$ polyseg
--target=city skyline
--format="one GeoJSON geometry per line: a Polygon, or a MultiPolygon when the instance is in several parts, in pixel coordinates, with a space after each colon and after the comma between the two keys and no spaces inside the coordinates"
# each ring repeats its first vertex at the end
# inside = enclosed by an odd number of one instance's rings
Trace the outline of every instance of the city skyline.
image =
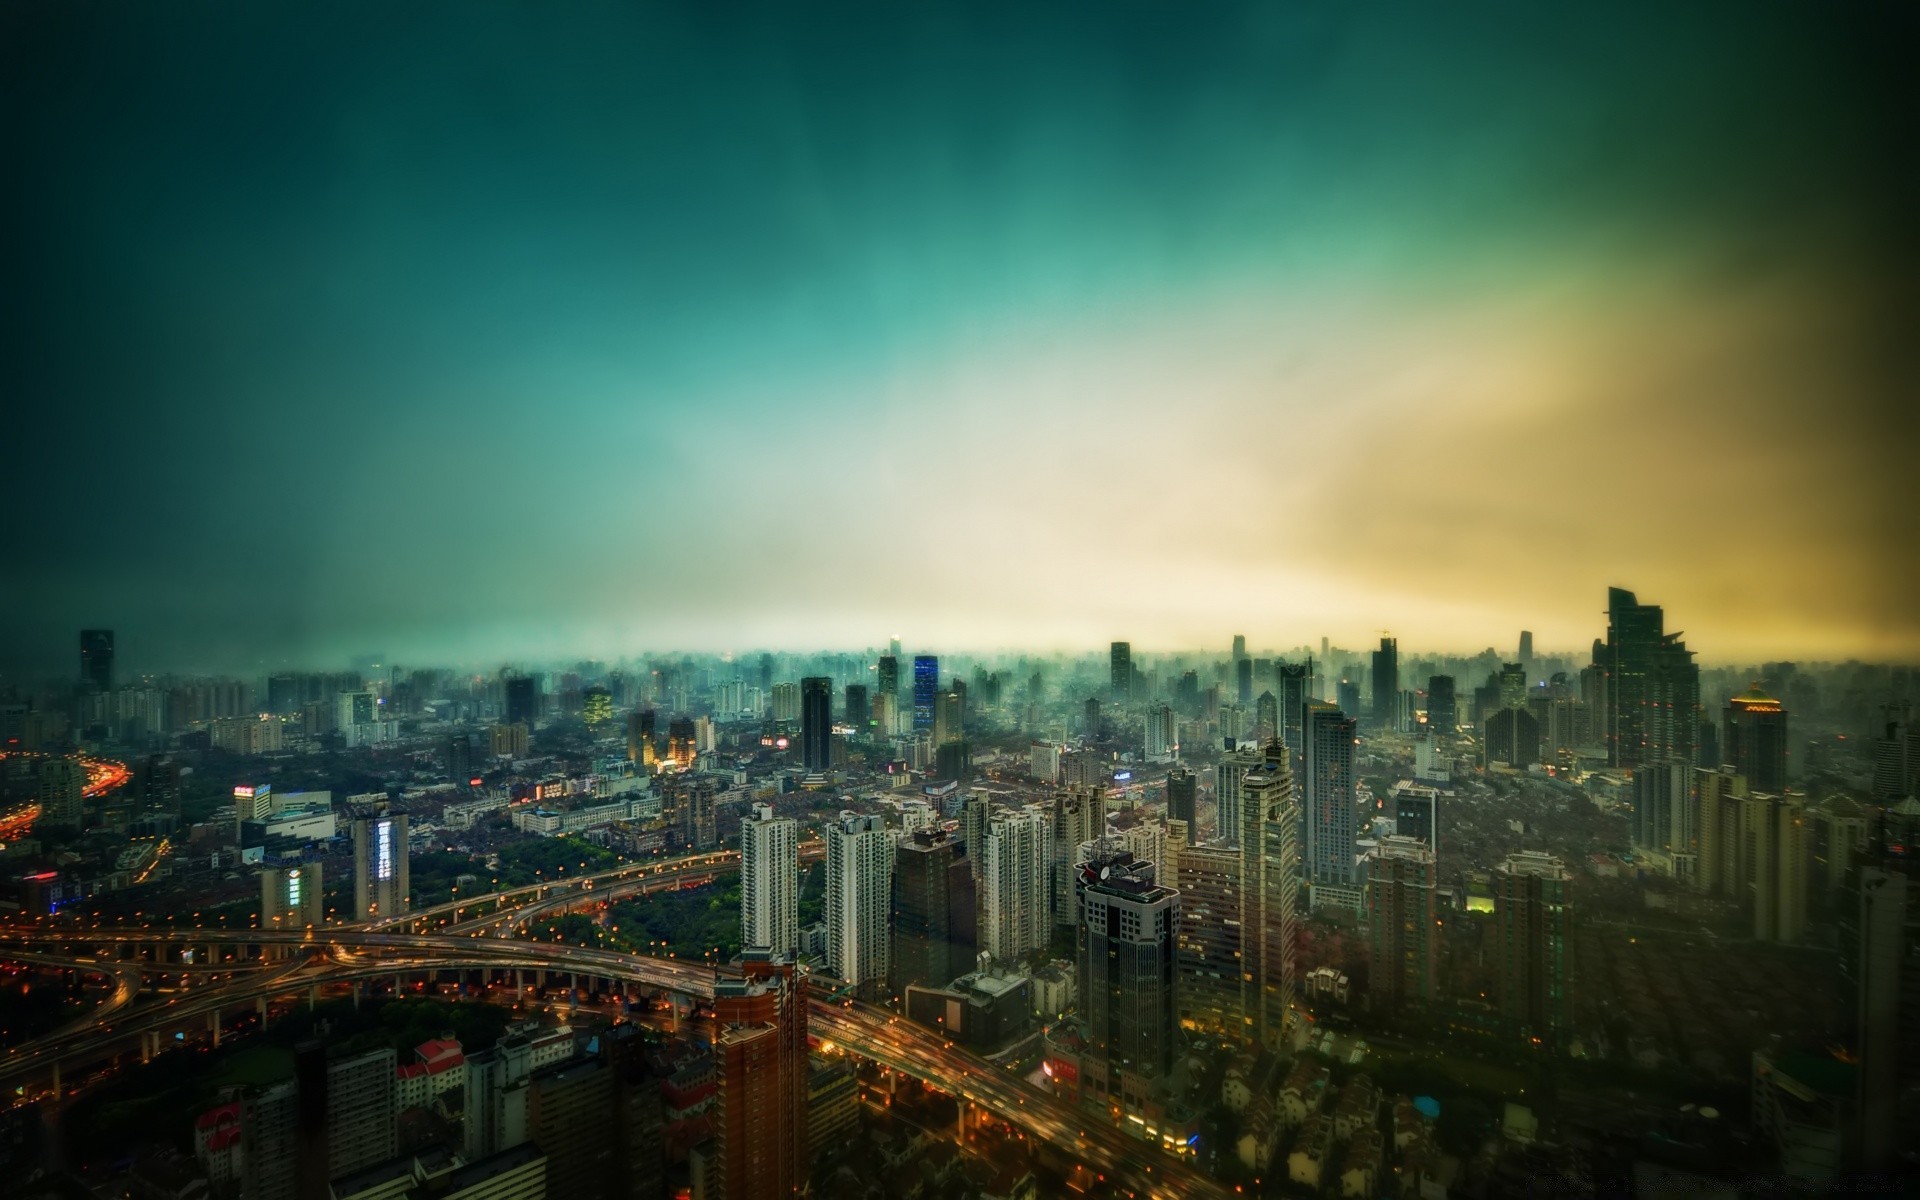
{"type": "Polygon", "coordinates": [[[362,38],[352,6],[296,17],[219,4],[84,21],[65,6],[15,6],[4,43],[19,189],[10,201],[5,382],[17,403],[12,482],[33,501],[0,580],[0,670],[64,664],[73,627],[109,626],[162,662],[521,658],[682,646],[857,644],[895,627],[940,647],[1207,644],[1235,629],[1473,649],[1530,627],[1545,645],[1578,645],[1595,621],[1592,597],[1622,578],[1665,603],[1709,658],[1916,659],[1915,508],[1898,482],[1915,433],[1907,327],[1912,167],[1898,116],[1900,22],[1870,5],[1841,16],[1780,8],[1371,16],[1230,9],[1211,19],[1120,9],[1099,24],[993,8],[844,17],[747,10],[732,24],[646,7],[582,7],[535,21],[500,12],[383,16],[381,39],[362,38]]]}

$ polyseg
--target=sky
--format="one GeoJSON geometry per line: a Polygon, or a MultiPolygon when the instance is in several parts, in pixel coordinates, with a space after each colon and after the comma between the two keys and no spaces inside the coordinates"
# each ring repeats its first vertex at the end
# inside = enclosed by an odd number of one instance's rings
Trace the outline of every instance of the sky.
{"type": "Polygon", "coordinates": [[[1920,658],[1915,317],[1914,11],[1909,5],[923,5],[107,4],[24,0],[0,10],[1,216],[7,542],[0,564],[0,672],[71,671],[79,627],[114,627],[128,671],[332,664],[365,654],[416,664],[769,646],[1084,647],[1128,637],[1140,649],[1400,638],[1406,648],[1581,647],[1603,630],[1606,587],[1632,587],[1708,660],[1920,658]]]}

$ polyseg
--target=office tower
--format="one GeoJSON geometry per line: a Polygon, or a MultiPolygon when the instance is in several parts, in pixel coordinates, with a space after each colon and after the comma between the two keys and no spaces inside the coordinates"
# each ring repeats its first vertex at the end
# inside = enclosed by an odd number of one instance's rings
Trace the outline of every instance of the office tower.
{"type": "Polygon", "coordinates": [[[969,848],[941,828],[916,829],[895,847],[892,876],[892,926],[888,980],[891,991],[902,996],[909,985],[942,986],[974,967],[975,883],[969,848]]]}
{"type": "Polygon", "coordinates": [[[1741,805],[1748,793],[1747,781],[1728,765],[1695,771],[1694,839],[1696,848],[1695,885],[1701,891],[1731,899],[1740,898],[1743,886],[1739,866],[1739,829],[1741,805]]]}
{"type": "Polygon", "coordinates": [[[1180,983],[1178,995],[1182,1022],[1202,1031],[1237,1041],[1247,1035],[1242,1006],[1242,931],[1241,858],[1239,850],[1218,844],[1174,847],[1175,885],[1181,896],[1181,918],[1177,932],[1180,983]]]}
{"type": "Polygon", "coordinates": [[[879,657],[876,675],[876,695],[884,697],[898,697],[898,659],[896,653],[879,657]]]}
{"type": "Polygon", "coordinates": [[[854,732],[856,736],[863,737],[867,735],[871,722],[868,687],[860,684],[847,684],[844,690],[844,715],[846,723],[854,732]]]}
{"type": "Polygon", "coordinates": [[[1531,632],[1523,630],[1519,636],[1518,650],[1517,657],[1522,664],[1530,663],[1533,658],[1533,636],[1531,632]]]}
{"type": "Polygon", "coordinates": [[[1722,754],[1726,762],[1747,778],[1750,787],[1755,791],[1778,793],[1786,788],[1788,745],[1788,712],[1780,701],[1765,693],[1757,682],[1744,692],[1731,698],[1723,712],[1722,754]]]}
{"type": "Polygon", "coordinates": [[[776,723],[790,726],[798,723],[801,719],[802,702],[800,685],[790,682],[782,682],[774,685],[771,690],[772,719],[776,723]]]}
{"type": "Polygon", "coordinates": [[[1398,666],[1397,639],[1382,636],[1378,650],[1372,652],[1371,691],[1371,726],[1376,729],[1396,729],[1396,713],[1400,688],[1398,666]]]}
{"type": "Polygon", "coordinates": [[[936,656],[915,656],[913,660],[913,731],[932,731],[934,721],[934,711],[938,687],[938,660],[936,656]]]}
{"type": "Polygon", "coordinates": [[[1515,770],[1523,770],[1540,762],[1540,726],[1536,717],[1525,707],[1500,707],[1486,719],[1484,751],[1486,763],[1504,763],[1515,770]]]}
{"type": "Polygon", "coordinates": [[[1144,719],[1145,727],[1143,747],[1147,761],[1165,761],[1173,757],[1178,750],[1173,710],[1169,705],[1159,704],[1149,707],[1144,719]]]}
{"type": "Polygon", "coordinates": [[[1253,700],[1253,684],[1254,676],[1252,660],[1243,657],[1234,661],[1236,703],[1243,708],[1249,707],[1253,700]]]}
{"type": "Polygon", "coordinates": [[[1086,736],[1090,739],[1097,737],[1100,733],[1102,724],[1100,703],[1097,697],[1089,697],[1083,704],[1083,730],[1086,736]]]}
{"type": "Polygon", "coordinates": [[[668,760],[680,771],[690,770],[697,759],[697,733],[692,718],[676,717],[668,722],[668,760]]]}
{"type": "Polygon", "coordinates": [[[1302,802],[1305,830],[1301,851],[1305,877],[1313,888],[1351,889],[1354,881],[1354,857],[1357,834],[1357,796],[1353,762],[1356,722],[1337,708],[1317,702],[1307,706],[1305,727],[1304,784],[1302,802]]]}
{"type": "Polygon", "coordinates": [[[791,958],[750,946],[735,969],[724,972],[715,981],[713,1058],[718,1082],[714,1115],[713,1196],[726,1200],[789,1200],[805,1183],[806,1108],[808,1061],[806,981],[796,974],[791,958]]]}
{"type": "Polygon", "coordinates": [[[1337,708],[1357,719],[1362,710],[1360,688],[1357,681],[1343,678],[1336,684],[1337,708]]]}
{"type": "Polygon", "coordinates": [[[894,851],[882,817],[842,811],[837,821],[826,829],[826,897],[827,969],[869,996],[888,978],[889,938],[889,911],[892,900],[894,851]]]}
{"type": "Polygon", "coordinates": [[[1905,701],[1882,705],[1876,727],[1873,750],[1872,798],[1877,805],[1890,806],[1920,790],[1920,729],[1913,723],[1911,705],[1905,701]]]}
{"type": "Polygon", "coordinates": [[[797,823],[791,818],[776,818],[771,804],[753,804],[750,818],[741,823],[741,905],[742,945],[790,957],[798,952],[798,878],[797,823]]]}
{"type": "Polygon", "coordinates": [[[1404,835],[1382,838],[1372,863],[1367,884],[1370,958],[1369,987],[1375,1008],[1394,1008],[1407,1003],[1426,1004],[1436,999],[1439,926],[1435,852],[1424,842],[1404,835]]]}
{"type": "Polygon", "coordinates": [[[1188,831],[1187,838],[1188,844],[1192,844],[1197,836],[1196,812],[1197,778],[1184,768],[1176,768],[1167,776],[1167,819],[1184,822],[1188,831]]]}
{"type": "Polygon", "coordinates": [[[1570,1011],[1571,917],[1570,877],[1560,859],[1538,851],[1522,851],[1510,855],[1493,873],[1496,929],[1494,947],[1498,977],[1500,1012],[1514,1030],[1554,1049],[1568,1031],[1570,1011]]]}
{"type": "Polygon", "coordinates": [[[1266,757],[1257,745],[1238,747],[1222,756],[1216,767],[1216,818],[1215,837],[1237,847],[1242,833],[1242,783],[1247,772],[1260,766],[1266,757]]]}
{"type": "Polygon", "coordinates": [[[261,923],[264,928],[291,928],[318,927],[325,923],[322,865],[317,862],[297,866],[264,868],[260,876],[262,891],[261,923]]]}
{"type": "Polygon", "coordinates": [[[1807,812],[1811,824],[1807,887],[1810,901],[1824,911],[1840,896],[1856,857],[1867,850],[1872,823],[1866,808],[1847,797],[1834,795],[1812,806],[1807,812]]]}
{"type": "Polygon", "coordinates": [[[894,693],[882,692],[872,698],[872,721],[874,736],[879,739],[889,739],[900,733],[898,711],[898,698],[894,693]]]}
{"type": "Polygon", "coordinates": [[[1280,737],[1279,704],[1277,697],[1270,691],[1263,691],[1255,700],[1255,738],[1262,745],[1269,741],[1280,737]]]}
{"type": "Polygon", "coordinates": [[[1115,640],[1110,647],[1110,691],[1114,701],[1124,703],[1131,694],[1132,680],[1132,671],[1130,643],[1115,640]]]}
{"type": "Polygon", "coordinates": [[[1450,735],[1457,731],[1458,719],[1454,677],[1449,675],[1436,675],[1429,678],[1427,708],[1429,729],[1437,734],[1450,735]]]}
{"type": "Polygon", "coordinates": [[[505,724],[521,723],[532,729],[536,725],[540,707],[537,680],[529,676],[514,676],[505,680],[506,698],[505,724]]]}
{"type": "Polygon", "coordinates": [[[328,1063],[326,1073],[327,1172],[337,1178],[392,1159],[397,1151],[397,1130],[395,1108],[395,1051],[387,1046],[328,1063]]]}
{"type": "Polygon", "coordinates": [[[1102,788],[1070,786],[1056,795],[1052,808],[1052,911],[1054,924],[1070,928],[1079,921],[1074,905],[1075,869],[1079,846],[1104,837],[1106,832],[1105,796],[1102,788]]]}
{"type": "Polygon", "coordinates": [[[1241,909],[1240,913],[1243,1035],[1255,1049],[1279,1050],[1285,1030],[1287,1014],[1295,994],[1294,948],[1299,870],[1297,836],[1301,818],[1286,750],[1282,742],[1268,742],[1260,765],[1248,771],[1242,781],[1240,857],[1241,909]]]}
{"type": "Polygon", "coordinates": [[[1245,635],[1237,634],[1233,636],[1231,658],[1236,663],[1247,658],[1246,641],[1245,635]]]}
{"type": "Polygon", "coordinates": [[[984,793],[968,792],[962,797],[959,818],[959,830],[970,875],[977,880],[981,871],[982,856],[991,808],[988,797],[984,793]]]}
{"type": "Polygon", "coordinates": [[[472,738],[470,734],[464,732],[450,736],[446,741],[444,755],[447,778],[456,785],[465,785],[473,776],[474,759],[472,738]]]}
{"type": "Polygon", "coordinates": [[[1403,781],[1394,785],[1389,798],[1395,824],[1395,834],[1401,837],[1416,839],[1437,853],[1438,847],[1438,805],[1439,793],[1436,788],[1403,781]]]}
{"type": "Polygon", "coordinates": [[[1311,663],[1283,663],[1278,666],[1279,693],[1278,698],[1278,735],[1296,757],[1303,752],[1303,717],[1305,705],[1311,700],[1311,663]]]}
{"type": "Polygon", "coordinates": [[[1497,677],[1500,705],[1507,707],[1520,707],[1526,705],[1528,696],[1526,667],[1520,663],[1503,663],[1497,677]]]}
{"type": "Polygon", "coordinates": [[[979,947],[1001,963],[1012,963],[1031,952],[1049,945],[1052,931],[1053,827],[1045,810],[1030,808],[996,810],[989,818],[982,872],[979,947]]]}
{"type": "Polygon", "coordinates": [[[80,673],[82,684],[92,692],[107,693],[114,691],[114,631],[105,629],[83,629],[79,635],[80,673]]]}
{"type": "Polygon", "coordinates": [[[956,689],[937,692],[934,702],[933,742],[937,746],[958,743],[964,740],[964,694],[956,689]]]}
{"type": "Polygon", "coordinates": [[[1635,771],[1632,783],[1634,809],[1631,828],[1634,845],[1641,849],[1686,856],[1684,862],[1691,863],[1695,847],[1694,810],[1692,795],[1694,768],[1683,762],[1663,762],[1642,767],[1635,771]]]}
{"type": "Polygon", "coordinates": [[[1920,944],[1920,803],[1909,797],[1889,810],[1871,833],[1847,897],[1841,940],[1841,970],[1852,986],[1854,1005],[1854,1054],[1860,1069],[1858,1109],[1861,1114],[1861,1166],[1868,1170],[1886,1170],[1911,1143],[1911,1132],[1920,1113],[1920,962],[1914,951],[1920,944]]]}
{"type": "Polygon", "coordinates": [[[1178,1042],[1177,961],[1178,891],[1155,880],[1153,867],[1125,851],[1102,852],[1076,865],[1078,904],[1083,913],[1077,936],[1079,1006],[1088,1052],[1083,1058],[1083,1095],[1097,1096],[1123,1108],[1138,1108],[1126,1098],[1147,1096],[1153,1081],[1171,1076],[1178,1042]]]}
{"type": "Polygon", "coordinates": [[[641,709],[628,714],[628,761],[644,767],[652,767],[658,762],[657,715],[653,709],[641,709]]]}
{"type": "Polygon", "coordinates": [[[360,922],[397,916],[408,911],[410,906],[408,815],[390,813],[386,804],[381,802],[349,808],[354,856],[355,888],[355,920],[360,922]]]}
{"type": "Polygon", "coordinates": [[[1628,768],[1665,760],[1694,761],[1699,713],[1699,671],[1679,634],[1664,634],[1662,610],[1656,605],[1640,605],[1632,592],[1613,587],[1609,591],[1609,627],[1601,664],[1605,669],[1606,715],[1604,728],[1611,766],[1628,768]]]}
{"type": "Polygon", "coordinates": [[[803,764],[808,771],[824,771],[831,765],[832,699],[832,680],[827,677],[805,677],[801,682],[801,713],[803,764]]]}

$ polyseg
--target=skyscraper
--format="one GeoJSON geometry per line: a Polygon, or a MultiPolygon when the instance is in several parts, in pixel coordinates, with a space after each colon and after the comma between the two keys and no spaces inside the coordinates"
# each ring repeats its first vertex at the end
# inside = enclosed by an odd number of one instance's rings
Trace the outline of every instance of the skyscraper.
{"type": "Polygon", "coordinates": [[[1166,761],[1177,752],[1176,730],[1173,709],[1167,704],[1158,704],[1150,707],[1145,714],[1143,748],[1145,756],[1149,762],[1166,761]]]}
{"type": "Polygon", "coordinates": [[[1188,833],[1187,842],[1192,845],[1197,839],[1197,827],[1195,817],[1197,782],[1195,775],[1183,768],[1176,768],[1169,773],[1166,781],[1167,799],[1167,815],[1169,819],[1185,822],[1188,833]]]}
{"type": "Polygon", "coordinates": [[[1454,676],[1436,675],[1429,678],[1427,708],[1429,729],[1435,733],[1449,735],[1457,732],[1458,718],[1454,676]]]}
{"type": "Polygon", "coordinates": [[[1512,1029],[1552,1049],[1558,1046],[1570,1024],[1571,900],[1568,892],[1570,877],[1561,860],[1535,850],[1511,854],[1493,873],[1496,929],[1494,949],[1497,960],[1500,1010],[1512,1029]]]}
{"type": "Polygon", "coordinates": [[[512,676],[505,681],[506,701],[506,724],[522,723],[532,730],[536,723],[540,708],[537,680],[530,676],[512,676]]]}
{"type": "Polygon", "coordinates": [[[317,927],[325,924],[323,870],[318,862],[285,867],[267,867],[260,872],[262,892],[261,925],[266,928],[292,928],[317,927]]]}
{"type": "Polygon", "coordinates": [[[350,809],[355,875],[355,920],[362,922],[399,915],[410,910],[410,876],[407,814],[391,814],[385,802],[350,809]]]}
{"type": "Polygon", "coordinates": [[[827,966],[835,975],[870,996],[888,978],[889,940],[889,912],[892,902],[894,851],[882,817],[843,811],[826,832],[826,884],[827,966]]]}
{"type": "Polygon", "coordinates": [[[1104,837],[1106,832],[1105,796],[1102,788],[1070,785],[1055,796],[1052,808],[1052,912],[1055,925],[1073,927],[1078,919],[1074,904],[1077,855],[1080,845],[1104,837]]]}
{"type": "Polygon", "coordinates": [[[1861,1166],[1870,1170],[1886,1170],[1910,1141],[1913,1123],[1920,1114],[1920,971],[1913,948],[1920,945],[1920,803],[1909,797],[1891,808],[1871,834],[1846,901],[1840,940],[1842,971],[1852,986],[1854,1005],[1854,1054],[1860,1065],[1861,1166]]]}
{"type": "Polygon", "coordinates": [[[1709,770],[1695,771],[1694,838],[1697,856],[1694,871],[1695,886],[1701,891],[1731,899],[1739,898],[1743,889],[1740,860],[1739,827],[1741,804],[1749,793],[1746,779],[1728,765],[1709,770]]]}
{"type": "Polygon", "coordinates": [[[1242,1012],[1245,1038],[1256,1048],[1279,1050],[1296,988],[1294,950],[1299,869],[1297,839],[1300,815],[1286,748],[1277,740],[1267,743],[1260,765],[1247,771],[1241,785],[1242,830],[1240,840],[1242,1012]]]}
{"type": "Polygon", "coordinates": [[[1722,755],[1745,778],[1754,791],[1778,793],[1786,788],[1789,736],[1787,711],[1780,701],[1764,692],[1757,681],[1746,691],[1729,699],[1723,715],[1722,755]]]}
{"type": "Polygon", "coordinates": [[[847,725],[851,727],[856,737],[866,737],[871,723],[871,713],[869,703],[869,692],[867,686],[862,684],[847,684],[844,690],[844,715],[847,725]]]}
{"type": "Polygon", "coordinates": [[[1533,636],[1531,631],[1522,630],[1519,636],[1517,659],[1523,664],[1530,663],[1533,658],[1533,636]]]}
{"type": "Polygon", "coordinates": [[[1264,761],[1264,752],[1258,747],[1250,744],[1238,747],[1222,756],[1216,767],[1216,818],[1215,837],[1237,846],[1242,835],[1242,785],[1247,772],[1260,766],[1264,761]]]}
{"type": "Polygon", "coordinates": [[[1270,691],[1263,691],[1256,699],[1255,705],[1256,719],[1256,738],[1262,745],[1281,736],[1278,698],[1270,691]]]}
{"type": "Polygon", "coordinates": [[[1609,625],[1603,661],[1608,709],[1605,730],[1611,767],[1630,767],[1671,759],[1694,762],[1699,714],[1699,670],[1679,633],[1665,634],[1660,606],[1639,604],[1633,592],[1613,587],[1609,591],[1609,625]]]}
{"type": "Polygon", "coordinates": [[[1337,708],[1357,719],[1362,710],[1360,687],[1357,681],[1342,677],[1336,685],[1337,708]]]}
{"type": "Polygon", "coordinates": [[[1177,961],[1178,892],[1155,881],[1153,864],[1139,861],[1129,851],[1099,852],[1093,859],[1076,864],[1078,902],[1083,914],[1077,933],[1080,1009],[1089,1052],[1083,1057],[1083,1092],[1122,1107],[1135,1108],[1126,1097],[1145,1097],[1153,1080],[1170,1077],[1178,1044],[1177,961]]]}
{"type": "Polygon", "coordinates": [[[1890,806],[1920,789],[1920,730],[1913,722],[1910,703],[1892,702],[1881,706],[1873,746],[1872,798],[1881,806],[1890,806]]]}
{"type": "Polygon", "coordinates": [[[832,680],[827,677],[806,677],[801,680],[801,712],[803,764],[808,771],[825,771],[831,766],[832,704],[832,680]]]}
{"type": "Polygon", "coordinates": [[[743,947],[765,949],[777,956],[791,956],[798,951],[798,883],[797,824],[792,818],[777,818],[771,805],[753,804],[751,817],[741,825],[741,918],[743,947]]]}
{"type": "Polygon", "coordinates": [[[894,654],[879,657],[876,675],[876,695],[898,697],[898,659],[894,654]]]}
{"type": "Polygon", "coordinates": [[[1357,794],[1353,760],[1356,723],[1336,707],[1317,702],[1306,707],[1303,813],[1305,833],[1301,847],[1305,878],[1315,890],[1314,906],[1322,904],[1320,889],[1326,888],[1328,900],[1358,908],[1353,902],[1354,858],[1357,835],[1357,794]]]}
{"type": "Polygon", "coordinates": [[[1311,699],[1311,663],[1282,663],[1277,670],[1280,691],[1278,697],[1278,734],[1291,752],[1297,756],[1304,752],[1303,731],[1304,707],[1311,699]]]}
{"type": "Polygon", "coordinates": [[[106,629],[84,629],[79,633],[80,674],[83,685],[93,692],[111,692],[114,687],[114,656],[115,646],[114,631],[106,629]]]}
{"type": "Polygon", "coordinates": [[[628,719],[628,760],[644,767],[652,767],[658,762],[657,717],[653,709],[642,709],[630,713],[628,719]]]}
{"type": "Polygon", "coordinates": [[[900,995],[911,985],[942,986],[973,968],[976,913],[974,870],[969,866],[970,850],[942,828],[920,828],[901,840],[893,852],[891,948],[888,979],[892,991],[900,995]]]}
{"type": "Polygon", "coordinates": [[[1634,810],[1631,830],[1634,844],[1642,849],[1684,856],[1675,869],[1691,872],[1695,851],[1695,833],[1692,788],[1694,769],[1689,764],[1670,761],[1642,767],[1635,771],[1632,783],[1634,810]]]}
{"type": "Polygon", "coordinates": [[[1245,635],[1237,634],[1233,636],[1232,643],[1231,657],[1232,661],[1237,662],[1247,657],[1246,640],[1245,635]]]}
{"type": "Polygon", "coordinates": [[[1244,708],[1250,706],[1253,700],[1254,675],[1252,659],[1242,657],[1235,660],[1234,665],[1237,703],[1244,708]]]}
{"type": "Polygon", "coordinates": [[[1012,963],[1034,950],[1046,948],[1052,938],[1052,824],[1044,810],[1030,808],[996,810],[989,819],[983,866],[979,940],[980,948],[1002,963],[1012,963]]]}
{"type": "Polygon", "coordinates": [[[979,879],[991,806],[987,796],[980,792],[967,792],[963,796],[959,817],[959,828],[965,856],[969,864],[969,873],[975,879],[979,879]]]}
{"type": "Polygon", "coordinates": [[[936,656],[914,656],[913,663],[913,728],[915,732],[931,731],[934,725],[936,696],[938,692],[938,660],[936,656]]]}
{"type": "Polygon", "coordinates": [[[1131,694],[1132,680],[1132,671],[1130,643],[1122,641],[1114,641],[1110,647],[1110,692],[1115,701],[1124,703],[1131,694]]]}
{"type": "Polygon", "coordinates": [[[1396,729],[1400,694],[1397,646],[1397,639],[1382,636],[1378,650],[1373,652],[1371,678],[1371,725],[1377,729],[1396,729]]]}
{"type": "Polygon", "coordinates": [[[715,982],[713,1058],[718,1082],[715,1107],[712,1195],[729,1200],[788,1200],[804,1185],[808,1056],[806,983],[789,958],[749,946],[736,969],[722,972],[715,982]]]}
{"type": "Polygon", "coordinates": [[[1426,843],[1411,837],[1391,836],[1381,840],[1368,877],[1368,923],[1371,958],[1369,988],[1376,1007],[1394,1008],[1406,1003],[1427,1003],[1437,998],[1438,924],[1435,853],[1426,843]]]}

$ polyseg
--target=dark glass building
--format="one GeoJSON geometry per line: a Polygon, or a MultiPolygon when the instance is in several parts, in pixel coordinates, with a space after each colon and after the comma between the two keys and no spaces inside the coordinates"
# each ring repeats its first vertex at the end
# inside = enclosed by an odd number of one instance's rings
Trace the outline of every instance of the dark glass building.
{"type": "Polygon", "coordinates": [[[1756,682],[1745,692],[1731,698],[1724,711],[1722,744],[1726,760],[1747,778],[1750,790],[1778,795],[1787,784],[1788,740],[1788,712],[1781,702],[1765,692],[1756,682]]]}
{"type": "Polygon", "coordinates": [[[918,828],[896,847],[892,891],[893,926],[888,982],[894,993],[903,993],[909,985],[942,986],[975,967],[975,887],[973,873],[964,843],[942,828],[918,828]]]}
{"type": "Polygon", "coordinates": [[[1124,702],[1130,695],[1132,683],[1132,673],[1130,643],[1122,641],[1114,641],[1110,647],[1110,686],[1112,695],[1116,700],[1124,702]]]}
{"type": "Polygon", "coordinates": [[[1397,712],[1400,692],[1398,668],[1397,639],[1382,636],[1379,649],[1373,652],[1371,678],[1371,725],[1377,729],[1392,729],[1398,726],[1397,712]]]}
{"type": "Polygon", "coordinates": [[[1166,781],[1167,793],[1167,815],[1170,820],[1179,820],[1187,823],[1187,844],[1192,845],[1197,841],[1197,825],[1195,815],[1197,787],[1196,776],[1183,768],[1175,768],[1169,774],[1166,781]]]}
{"type": "Polygon", "coordinates": [[[1154,880],[1153,865],[1121,850],[1076,865],[1081,920],[1077,940],[1081,1021],[1086,1039],[1084,1090],[1134,1110],[1148,1089],[1137,1081],[1165,1078],[1171,1073],[1179,1043],[1176,937],[1179,913],[1179,892],[1154,880]]]}
{"type": "Polygon", "coordinates": [[[867,686],[859,684],[848,684],[845,689],[844,702],[844,713],[846,722],[858,733],[864,733],[871,722],[871,716],[867,686]]]}
{"type": "Polygon", "coordinates": [[[916,732],[932,730],[938,690],[938,656],[922,655],[913,658],[913,728],[916,732]]]}
{"type": "Polygon", "coordinates": [[[808,771],[824,771],[831,765],[831,734],[832,680],[827,677],[806,677],[801,680],[802,738],[803,764],[808,771]]]}
{"type": "Polygon", "coordinates": [[[1605,668],[1608,709],[1605,731],[1610,767],[1632,767],[1671,760],[1695,762],[1699,712],[1699,671],[1679,634],[1664,634],[1662,609],[1656,605],[1641,605],[1632,592],[1613,587],[1609,592],[1609,627],[1601,665],[1605,668]]]}
{"type": "Polygon", "coordinates": [[[898,695],[898,660],[893,654],[879,657],[877,671],[876,694],[891,697],[898,695]]]}
{"type": "Polygon", "coordinates": [[[92,690],[102,692],[112,691],[114,684],[114,634],[112,630],[100,629],[81,630],[79,638],[81,681],[92,690]]]}
{"type": "Polygon", "coordinates": [[[1429,678],[1427,708],[1429,729],[1445,734],[1456,733],[1458,723],[1457,706],[1454,677],[1448,675],[1437,675],[1429,678]]]}
{"type": "Polygon", "coordinates": [[[539,712],[539,697],[537,680],[530,676],[518,676],[507,679],[505,683],[506,697],[506,724],[520,723],[532,730],[539,712]]]}

